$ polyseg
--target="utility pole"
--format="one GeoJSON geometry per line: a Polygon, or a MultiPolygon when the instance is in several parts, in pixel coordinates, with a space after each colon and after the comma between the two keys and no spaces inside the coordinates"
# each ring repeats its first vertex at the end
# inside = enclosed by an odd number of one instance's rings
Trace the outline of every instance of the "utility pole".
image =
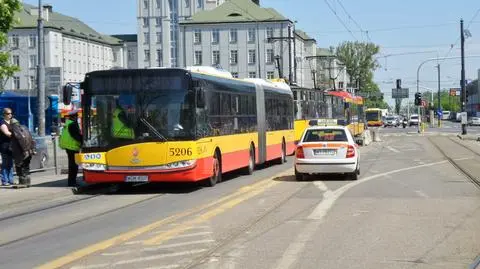
{"type": "MultiPolygon", "coordinates": [[[[466,110],[466,96],[465,77],[465,68],[464,43],[465,39],[464,34],[463,19],[460,20],[461,41],[461,110],[462,114],[467,111],[466,110]]],[[[466,135],[467,134],[467,130],[466,126],[465,121],[462,116],[462,135],[466,135]]]]}
{"type": "Polygon", "coordinates": [[[37,96],[38,100],[38,136],[45,136],[45,76],[44,53],[44,46],[43,19],[42,15],[43,11],[42,0],[39,0],[38,2],[39,14],[37,27],[38,25],[38,78],[37,76],[38,94],[37,96]]]}
{"type": "MultiPolygon", "coordinates": [[[[438,72],[438,103],[437,110],[438,112],[442,109],[441,104],[441,89],[440,72],[440,64],[437,64],[438,72]]],[[[442,116],[438,115],[438,127],[441,127],[441,117],[442,116]]]]}

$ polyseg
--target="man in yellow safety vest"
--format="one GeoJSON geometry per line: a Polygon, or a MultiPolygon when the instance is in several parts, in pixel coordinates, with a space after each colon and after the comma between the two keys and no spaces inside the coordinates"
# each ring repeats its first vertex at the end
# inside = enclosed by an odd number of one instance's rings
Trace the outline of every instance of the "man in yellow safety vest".
{"type": "Polygon", "coordinates": [[[112,135],[114,138],[125,139],[133,139],[135,136],[133,128],[129,126],[127,118],[125,112],[117,100],[116,105],[116,107],[113,112],[112,125],[111,130],[112,128],[112,135]]]}
{"type": "Polygon", "coordinates": [[[60,136],[59,143],[60,147],[66,150],[68,158],[68,186],[76,186],[76,181],[78,170],[78,166],[75,161],[75,154],[79,152],[81,147],[82,141],[82,137],[79,126],[78,121],[78,111],[75,110],[69,113],[64,127],[60,136]]]}

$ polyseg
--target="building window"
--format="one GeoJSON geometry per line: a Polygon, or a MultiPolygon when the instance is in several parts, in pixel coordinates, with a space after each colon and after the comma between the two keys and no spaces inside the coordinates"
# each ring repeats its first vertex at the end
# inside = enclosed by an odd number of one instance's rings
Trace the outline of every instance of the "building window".
{"type": "Polygon", "coordinates": [[[15,34],[13,34],[12,37],[12,44],[11,44],[13,48],[18,48],[19,46],[19,36],[15,34]]]}
{"type": "Polygon", "coordinates": [[[144,49],[145,61],[149,61],[150,59],[150,50],[146,49],[145,51],[144,49]]]}
{"type": "Polygon", "coordinates": [[[248,74],[248,78],[256,78],[256,72],[249,72],[248,74]]]}
{"type": "Polygon", "coordinates": [[[149,42],[149,34],[150,33],[146,32],[144,34],[144,44],[148,44],[149,42]]]}
{"type": "Polygon", "coordinates": [[[128,52],[128,61],[133,61],[135,56],[135,51],[131,49],[129,49],[128,52]]]}
{"type": "Polygon", "coordinates": [[[214,50],[213,52],[212,50],[212,65],[216,65],[220,64],[220,52],[218,50],[214,50]]]}
{"type": "Polygon", "coordinates": [[[13,89],[16,90],[20,89],[20,77],[16,76],[14,76],[12,82],[13,80],[13,89]]]}
{"type": "Polygon", "coordinates": [[[338,84],[338,88],[341,89],[345,88],[344,87],[344,82],[339,82],[338,84]]]}
{"type": "Polygon", "coordinates": [[[156,35],[156,42],[160,44],[161,42],[162,44],[162,32],[157,32],[156,35]]]}
{"type": "Polygon", "coordinates": [[[239,76],[238,77],[238,72],[233,72],[231,73],[233,78],[238,78],[239,76]]]}
{"type": "Polygon", "coordinates": [[[194,65],[202,65],[202,51],[195,51],[195,54],[194,65]]]}
{"type": "Polygon", "coordinates": [[[238,34],[237,29],[232,29],[231,28],[229,37],[230,43],[237,43],[238,39],[238,34]]]}
{"type": "Polygon", "coordinates": [[[36,68],[37,64],[36,55],[30,55],[29,58],[29,68],[36,68]]]}
{"type": "Polygon", "coordinates": [[[29,80],[28,83],[29,83],[28,85],[29,89],[34,89],[36,86],[36,80],[35,76],[29,76],[29,80]]]}
{"type": "Polygon", "coordinates": [[[194,30],[194,43],[196,44],[200,44],[201,42],[201,30],[194,30]]]}
{"type": "Polygon", "coordinates": [[[203,0],[197,0],[197,8],[202,8],[203,6],[203,0]]]}
{"type": "Polygon", "coordinates": [[[162,50],[158,50],[156,51],[157,55],[157,65],[158,67],[162,67],[163,65],[162,66],[163,60],[163,55],[162,50]]]}
{"type": "Polygon", "coordinates": [[[12,64],[16,66],[20,66],[20,59],[19,55],[13,55],[12,58],[12,64]]]}
{"type": "Polygon", "coordinates": [[[190,0],[185,0],[185,8],[190,8],[190,0]]]}
{"type": "Polygon", "coordinates": [[[212,32],[212,43],[217,44],[219,43],[219,30],[217,29],[213,29],[212,32]]]}
{"type": "Polygon", "coordinates": [[[149,7],[149,0],[145,0],[143,1],[144,5],[144,9],[148,9],[149,7]]]}
{"type": "Polygon", "coordinates": [[[28,44],[30,48],[35,48],[36,46],[36,35],[30,34],[29,37],[29,44],[28,44]]]}
{"type": "Polygon", "coordinates": [[[160,9],[161,7],[161,0],[156,0],[156,5],[157,9],[160,9]]]}
{"type": "Polygon", "coordinates": [[[267,74],[267,79],[273,79],[274,77],[274,71],[268,71],[267,74]]]}
{"type": "Polygon", "coordinates": [[[162,21],[160,17],[156,17],[158,18],[155,18],[156,22],[156,26],[159,27],[162,25],[162,21]]]}
{"type": "Polygon", "coordinates": [[[248,63],[250,64],[254,64],[256,61],[256,51],[254,50],[249,50],[248,53],[248,63]]]}
{"type": "Polygon", "coordinates": [[[271,64],[274,62],[274,53],[273,49],[267,49],[266,56],[266,63],[271,64]]]}
{"type": "Polygon", "coordinates": [[[255,28],[249,28],[248,31],[248,42],[255,42],[255,37],[256,35],[255,28]]]}
{"type": "Polygon", "coordinates": [[[237,64],[238,62],[238,52],[237,50],[233,50],[231,51],[230,52],[230,64],[237,64]]]}
{"type": "Polygon", "coordinates": [[[269,39],[267,38],[272,38],[273,36],[273,32],[274,32],[273,28],[267,28],[266,33],[266,38],[269,39]]]}
{"type": "Polygon", "coordinates": [[[117,52],[113,52],[113,62],[117,62],[118,58],[118,56],[117,52]]]}
{"type": "Polygon", "coordinates": [[[143,25],[144,27],[148,27],[149,25],[149,19],[147,18],[143,18],[143,25]]]}

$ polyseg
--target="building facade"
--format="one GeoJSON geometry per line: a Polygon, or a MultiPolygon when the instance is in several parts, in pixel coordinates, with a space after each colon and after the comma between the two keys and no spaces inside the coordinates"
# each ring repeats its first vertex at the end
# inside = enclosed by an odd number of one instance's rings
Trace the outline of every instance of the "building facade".
{"type": "Polygon", "coordinates": [[[190,19],[180,23],[181,43],[181,66],[219,66],[232,73],[233,77],[244,78],[264,78],[268,79],[281,77],[286,78],[293,82],[295,81],[294,62],[294,46],[293,22],[283,16],[273,9],[269,8],[263,8],[253,2],[240,0],[230,0],[213,10],[198,13],[190,19]]]}
{"type": "Polygon", "coordinates": [[[124,34],[122,35],[112,35],[112,37],[116,38],[123,41],[124,45],[123,55],[123,59],[126,59],[126,68],[133,69],[138,68],[138,48],[137,35],[135,34],[124,34]]]}
{"type": "MultiPolygon", "coordinates": [[[[98,33],[77,19],[54,12],[52,6],[46,5],[43,10],[44,26],[44,54],[46,74],[46,94],[57,94],[59,86],[69,82],[76,82],[83,81],[85,73],[96,70],[109,69],[113,67],[123,67],[127,65],[123,56],[124,44],[118,39],[98,33]]],[[[24,3],[23,8],[18,15],[20,23],[8,33],[9,44],[1,50],[9,50],[12,63],[20,67],[20,71],[15,73],[13,77],[4,82],[3,89],[8,90],[29,90],[36,89],[38,62],[38,51],[37,28],[38,8],[24,3]]]]}
{"type": "Polygon", "coordinates": [[[137,22],[138,48],[137,55],[139,68],[150,67],[176,67],[180,66],[179,61],[180,46],[179,33],[179,22],[190,18],[195,14],[200,11],[213,9],[222,4],[225,0],[137,0],[137,22]]]}
{"type": "Polygon", "coordinates": [[[342,62],[337,59],[334,53],[332,48],[329,49],[325,48],[317,48],[316,51],[317,64],[316,73],[316,84],[318,88],[323,89],[328,89],[343,90],[353,92],[353,88],[355,88],[350,81],[350,79],[345,66],[342,62]]]}
{"type": "Polygon", "coordinates": [[[316,66],[317,60],[315,56],[317,47],[316,44],[316,40],[307,35],[306,33],[300,30],[295,30],[295,62],[296,66],[294,67],[297,85],[306,88],[311,89],[315,87],[316,85],[314,81],[315,79],[316,66]]]}

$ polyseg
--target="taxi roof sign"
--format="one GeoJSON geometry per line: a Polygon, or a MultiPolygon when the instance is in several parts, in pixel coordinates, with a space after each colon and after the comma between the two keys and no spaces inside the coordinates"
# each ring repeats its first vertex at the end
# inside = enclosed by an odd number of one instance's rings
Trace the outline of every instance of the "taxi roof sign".
{"type": "Polygon", "coordinates": [[[309,126],[337,126],[338,124],[338,120],[336,119],[316,119],[314,120],[310,120],[309,122],[309,126]]]}

